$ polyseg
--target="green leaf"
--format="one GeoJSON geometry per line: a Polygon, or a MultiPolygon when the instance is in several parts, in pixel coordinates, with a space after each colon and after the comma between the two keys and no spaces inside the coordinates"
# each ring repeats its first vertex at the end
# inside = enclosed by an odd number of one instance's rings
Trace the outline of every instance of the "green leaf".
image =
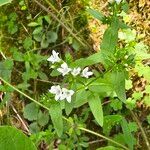
{"type": "Polygon", "coordinates": [[[103,22],[105,21],[105,16],[101,13],[95,10],[90,8],[91,9],[87,9],[88,14],[89,13],[95,18],[103,22]]]}
{"type": "Polygon", "coordinates": [[[40,79],[44,80],[48,80],[48,79],[47,75],[43,72],[39,71],[38,74],[38,75],[40,78],[40,79]]]}
{"type": "Polygon", "coordinates": [[[94,85],[94,84],[89,85],[89,87],[88,87],[90,91],[97,93],[110,92],[112,92],[112,88],[109,84],[105,83],[107,84],[102,84],[100,82],[98,86],[98,84],[94,85]]]}
{"type": "Polygon", "coordinates": [[[73,109],[74,105],[73,106],[73,102],[69,103],[66,101],[65,102],[65,111],[67,116],[70,114],[73,109]]]}
{"type": "Polygon", "coordinates": [[[133,150],[134,145],[135,143],[134,144],[134,139],[133,135],[132,135],[128,124],[126,120],[123,118],[121,124],[124,136],[124,140],[127,145],[128,145],[130,150],[133,150]]]}
{"type": "Polygon", "coordinates": [[[59,137],[62,135],[63,131],[63,123],[62,116],[62,112],[60,104],[56,102],[57,103],[52,103],[50,107],[49,114],[50,112],[51,119],[53,123],[55,129],[59,137]]]}
{"type": "Polygon", "coordinates": [[[49,115],[45,113],[43,113],[40,111],[38,115],[37,121],[40,126],[44,126],[48,123],[49,119],[49,115]]]}
{"type": "Polygon", "coordinates": [[[35,134],[41,131],[40,130],[40,129],[37,123],[38,122],[34,122],[29,125],[29,129],[31,133],[35,134]]]}
{"type": "Polygon", "coordinates": [[[113,17],[113,21],[112,23],[105,32],[103,38],[101,46],[101,49],[104,54],[110,53],[111,54],[113,53],[117,44],[118,38],[118,34],[119,24],[118,19],[117,17],[113,17]]]}
{"type": "Polygon", "coordinates": [[[72,46],[74,50],[79,51],[82,45],[77,41],[78,40],[73,39],[72,44],[72,46]]]}
{"type": "Polygon", "coordinates": [[[91,92],[84,90],[86,89],[82,89],[78,91],[75,93],[75,101],[74,108],[77,108],[83,105],[88,102],[88,97],[90,93],[91,92]]]}
{"type": "Polygon", "coordinates": [[[45,37],[45,33],[42,38],[41,45],[42,48],[47,48],[48,47],[49,43],[46,39],[45,37]]]}
{"type": "Polygon", "coordinates": [[[126,98],[125,87],[125,73],[123,72],[112,72],[111,77],[112,83],[114,87],[114,89],[118,97],[121,101],[125,102],[126,98]]]}
{"type": "Polygon", "coordinates": [[[150,125],[150,113],[147,117],[147,120],[150,125]]]}
{"type": "Polygon", "coordinates": [[[120,123],[121,119],[122,121],[122,116],[120,115],[108,115],[104,117],[104,120],[103,131],[105,135],[109,136],[111,130],[113,126],[118,125],[116,124],[120,123]]]}
{"type": "Polygon", "coordinates": [[[32,46],[32,38],[30,37],[26,37],[26,38],[23,43],[23,47],[27,50],[31,48],[32,46]]]}
{"type": "Polygon", "coordinates": [[[24,117],[30,121],[37,120],[38,114],[38,108],[35,103],[32,102],[32,103],[26,105],[23,111],[23,113],[24,117]]]}
{"type": "Polygon", "coordinates": [[[38,34],[34,34],[33,38],[34,36],[34,38],[37,42],[41,42],[42,40],[43,33],[42,32],[38,34]]]}
{"type": "Polygon", "coordinates": [[[51,71],[50,76],[55,77],[55,76],[59,76],[60,74],[61,73],[56,70],[52,70],[52,73],[51,71]]]}
{"type": "Polygon", "coordinates": [[[16,51],[14,51],[13,55],[13,59],[16,61],[20,61],[20,62],[24,61],[23,57],[24,59],[24,54],[20,52],[16,51]]]}
{"type": "Polygon", "coordinates": [[[0,6],[7,4],[12,2],[12,0],[0,0],[0,6]]]}
{"type": "Polygon", "coordinates": [[[28,26],[33,27],[40,25],[36,22],[32,22],[28,24],[28,26]]]}
{"type": "Polygon", "coordinates": [[[118,99],[112,99],[110,105],[115,111],[123,109],[122,108],[122,101],[121,101],[118,99]]]}
{"type": "Polygon", "coordinates": [[[47,38],[48,43],[55,43],[58,37],[56,32],[50,31],[48,31],[46,35],[46,40],[47,38]]]}
{"type": "Polygon", "coordinates": [[[107,147],[102,147],[95,150],[124,150],[122,148],[118,148],[113,146],[105,146],[107,147]]]}
{"type": "Polygon", "coordinates": [[[13,65],[13,60],[11,59],[6,59],[8,60],[1,61],[0,64],[0,76],[4,78],[5,80],[10,81],[11,77],[11,73],[13,68],[14,63],[13,65]]]}
{"type": "Polygon", "coordinates": [[[10,34],[14,34],[18,31],[18,27],[17,23],[13,21],[9,21],[8,26],[8,31],[10,34]]]}
{"type": "Polygon", "coordinates": [[[137,126],[136,122],[129,122],[128,125],[129,129],[130,127],[130,132],[137,132],[138,130],[138,124],[137,126]]]}
{"type": "Polygon", "coordinates": [[[35,146],[29,138],[19,130],[15,128],[8,126],[1,126],[0,129],[0,149],[3,150],[36,150],[36,147],[35,146]]]}
{"type": "Polygon", "coordinates": [[[102,62],[103,62],[103,56],[101,52],[97,52],[99,53],[96,53],[86,58],[81,58],[77,60],[70,65],[73,67],[78,66],[83,67],[96,64],[102,62]]]}
{"type": "Polygon", "coordinates": [[[44,18],[47,22],[47,23],[51,24],[52,21],[49,16],[44,16],[44,18]]]}
{"type": "Polygon", "coordinates": [[[101,99],[100,100],[99,95],[95,94],[96,95],[92,94],[91,94],[88,99],[88,102],[91,110],[96,120],[100,126],[103,126],[103,112],[102,108],[101,99]]]}
{"type": "Polygon", "coordinates": [[[43,29],[44,28],[40,26],[40,27],[35,28],[35,30],[33,32],[34,35],[37,34],[41,33],[43,29]]]}

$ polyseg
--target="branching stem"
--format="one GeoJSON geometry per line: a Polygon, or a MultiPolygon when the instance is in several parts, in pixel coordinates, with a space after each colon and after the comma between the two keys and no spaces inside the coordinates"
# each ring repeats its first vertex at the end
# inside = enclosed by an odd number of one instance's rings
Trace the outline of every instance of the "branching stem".
{"type": "MultiPolygon", "coordinates": [[[[49,111],[49,108],[37,101],[21,91],[9,83],[4,79],[1,77],[0,76],[0,80],[7,85],[22,95],[27,98],[31,101],[35,103],[45,109],[49,111]]],[[[90,130],[82,127],[78,126],[78,130],[79,129],[83,131],[87,132],[102,138],[109,141],[110,142],[115,144],[119,146],[120,147],[124,148],[125,150],[129,150],[127,147],[109,138],[105,136],[90,130]]],[[[71,122],[70,121],[70,120],[63,116],[63,119],[70,123],[73,123],[71,122]]]]}

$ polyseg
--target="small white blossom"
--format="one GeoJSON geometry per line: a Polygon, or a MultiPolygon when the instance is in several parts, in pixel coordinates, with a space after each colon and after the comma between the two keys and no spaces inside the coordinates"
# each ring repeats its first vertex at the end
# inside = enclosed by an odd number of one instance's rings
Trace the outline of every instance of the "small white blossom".
{"type": "Polygon", "coordinates": [[[123,0],[116,0],[114,1],[118,4],[121,4],[119,3],[123,0]]]}
{"type": "Polygon", "coordinates": [[[79,66],[78,68],[74,68],[71,73],[73,76],[78,76],[76,75],[80,74],[81,68],[79,66]]]}
{"type": "Polygon", "coordinates": [[[64,63],[60,66],[62,67],[57,69],[61,74],[62,72],[63,77],[64,76],[70,72],[71,71],[71,67],[70,69],[66,63],[64,63]]]}
{"type": "Polygon", "coordinates": [[[93,75],[93,72],[87,70],[90,68],[86,67],[82,72],[82,76],[86,78],[89,78],[89,76],[93,75]]]}
{"type": "Polygon", "coordinates": [[[70,103],[71,102],[71,98],[74,93],[74,91],[73,90],[69,90],[65,88],[62,88],[62,94],[61,99],[65,99],[70,103]]]}
{"type": "Polygon", "coordinates": [[[62,91],[59,85],[55,86],[52,86],[50,90],[49,91],[50,93],[55,94],[55,99],[56,101],[60,99],[61,99],[62,95],[62,91]]]}
{"type": "Polygon", "coordinates": [[[52,53],[52,55],[46,60],[52,62],[53,65],[55,62],[60,62],[61,60],[58,55],[60,54],[58,53],[57,52],[53,50],[52,53]]]}

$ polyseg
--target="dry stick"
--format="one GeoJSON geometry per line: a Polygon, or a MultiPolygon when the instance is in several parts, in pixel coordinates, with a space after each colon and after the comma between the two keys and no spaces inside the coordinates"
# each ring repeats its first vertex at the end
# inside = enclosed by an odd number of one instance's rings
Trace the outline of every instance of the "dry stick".
{"type": "MultiPolygon", "coordinates": [[[[49,111],[49,108],[46,106],[37,101],[21,91],[9,83],[1,77],[0,78],[1,82],[2,81],[7,85],[19,93],[35,103],[40,106],[44,108],[49,111]]],[[[112,143],[113,143],[125,149],[125,150],[129,150],[127,147],[109,138],[100,134],[85,128],[78,126],[78,130],[79,129],[83,131],[85,131],[92,134],[102,138],[111,142],[112,143]]],[[[70,122],[70,120],[63,116],[63,119],[72,124],[72,122],[70,122]]]]}
{"type": "Polygon", "coordinates": [[[27,126],[24,122],[22,118],[20,116],[17,111],[13,105],[11,105],[11,106],[13,110],[16,114],[18,118],[22,124],[24,128],[28,133],[30,136],[30,132],[27,126]]]}
{"type": "MultiPolygon", "coordinates": [[[[50,7],[50,8],[58,14],[59,14],[59,12],[53,5],[50,1],[46,0],[45,1],[50,7]]],[[[76,33],[75,35],[77,36],[82,30],[79,31],[79,32],[71,25],[73,29],[76,33]]],[[[86,46],[87,44],[90,49],[92,48],[87,42],[87,40],[86,42],[83,38],[82,40],[85,44],[86,46]]],[[[64,17],[63,19],[66,21],[64,17]]],[[[69,22],[68,24],[70,25],[69,22]]]]}
{"type": "Polygon", "coordinates": [[[58,22],[71,34],[82,46],[87,47],[87,44],[90,49],[92,48],[86,43],[86,44],[81,41],[76,34],[73,33],[71,29],[70,31],[70,28],[66,26],[63,22],[58,19],[56,15],[49,11],[49,9],[48,9],[36,0],[32,0],[38,5],[45,11],[53,17],[53,19],[54,19],[58,22]]]}
{"type": "Polygon", "coordinates": [[[147,137],[145,132],[142,126],[137,117],[133,112],[134,111],[130,111],[132,116],[137,123],[141,131],[143,137],[145,141],[146,145],[148,149],[149,150],[150,150],[150,144],[147,137]]]}

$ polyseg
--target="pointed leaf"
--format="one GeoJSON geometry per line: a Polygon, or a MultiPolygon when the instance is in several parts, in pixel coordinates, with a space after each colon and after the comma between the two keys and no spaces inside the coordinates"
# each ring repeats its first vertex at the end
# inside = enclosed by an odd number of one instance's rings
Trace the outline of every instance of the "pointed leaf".
{"type": "Polygon", "coordinates": [[[104,20],[105,22],[105,16],[101,13],[93,9],[89,8],[90,9],[87,9],[88,14],[89,13],[95,18],[103,22],[104,20]]]}
{"type": "Polygon", "coordinates": [[[88,102],[91,110],[96,120],[99,124],[101,126],[103,126],[103,112],[101,102],[101,98],[100,100],[99,95],[97,95],[91,94],[89,97],[89,101],[88,102]]]}
{"type": "Polygon", "coordinates": [[[57,103],[52,103],[50,107],[49,114],[50,112],[51,119],[53,123],[55,129],[59,137],[62,135],[63,131],[63,123],[62,116],[62,112],[60,104],[56,102],[57,103]]]}
{"type": "Polygon", "coordinates": [[[0,6],[7,4],[12,2],[12,0],[0,0],[0,6]]]}
{"type": "Polygon", "coordinates": [[[122,70],[122,72],[113,72],[111,76],[112,76],[112,83],[114,87],[114,89],[118,97],[121,101],[125,102],[126,98],[125,87],[125,74],[122,70]]]}

